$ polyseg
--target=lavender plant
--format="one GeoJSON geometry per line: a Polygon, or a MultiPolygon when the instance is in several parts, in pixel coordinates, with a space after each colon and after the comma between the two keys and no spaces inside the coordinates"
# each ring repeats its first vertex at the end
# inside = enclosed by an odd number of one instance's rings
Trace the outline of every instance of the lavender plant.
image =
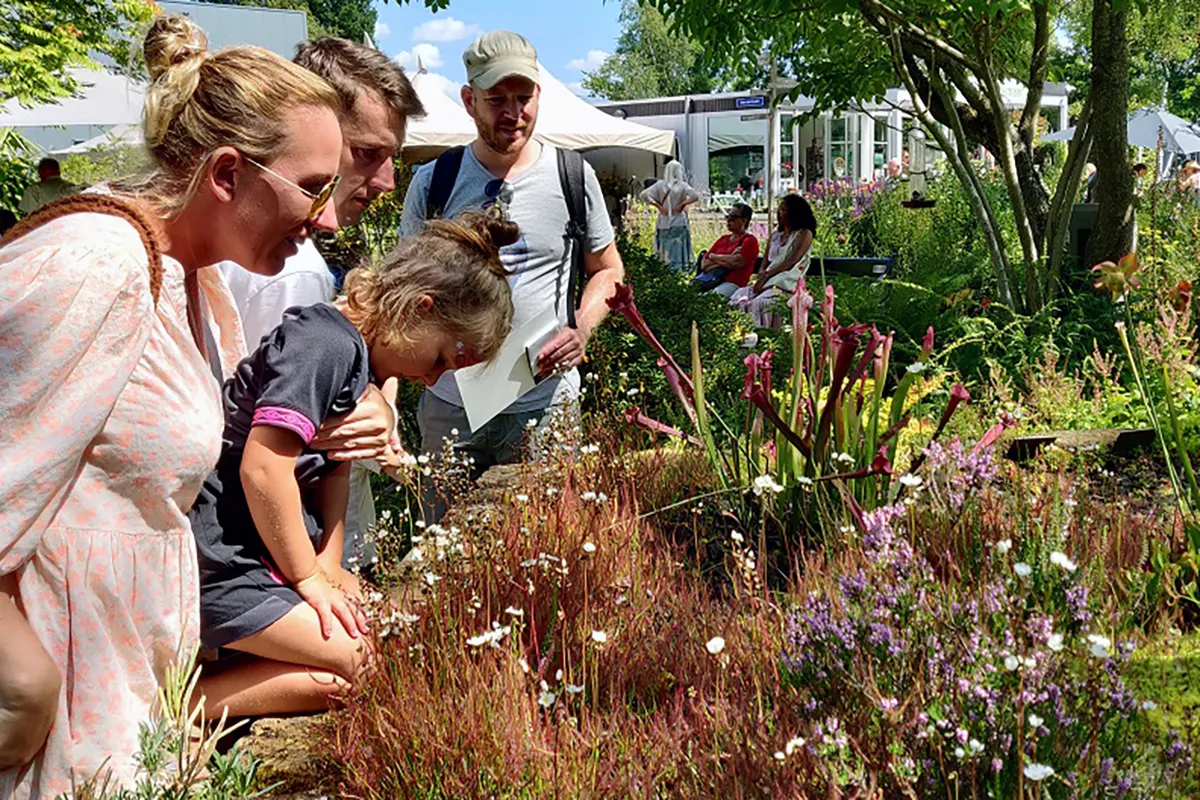
{"type": "Polygon", "coordinates": [[[873,784],[887,797],[1042,797],[1065,798],[1178,797],[1190,768],[1190,752],[1177,740],[1145,746],[1149,730],[1147,714],[1154,704],[1135,699],[1121,677],[1134,646],[1102,628],[1080,566],[1061,550],[1045,555],[1038,537],[994,542],[979,569],[945,577],[921,552],[916,532],[922,515],[959,514],[995,476],[990,451],[970,453],[957,440],[928,448],[928,480],[912,487],[903,501],[861,514],[861,548],[832,564],[811,564],[797,602],[788,614],[782,668],[803,714],[813,721],[806,737],[807,755],[822,761],[824,774],[842,791],[873,784]]]}

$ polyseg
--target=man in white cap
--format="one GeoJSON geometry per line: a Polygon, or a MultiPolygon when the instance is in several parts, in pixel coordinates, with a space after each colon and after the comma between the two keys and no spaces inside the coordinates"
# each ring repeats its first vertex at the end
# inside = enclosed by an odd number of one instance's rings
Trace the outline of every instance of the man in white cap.
{"type": "MultiPolygon", "coordinates": [[[[414,235],[433,217],[452,218],[468,210],[497,206],[521,227],[521,238],[500,253],[511,274],[515,330],[549,309],[556,309],[561,330],[541,349],[535,366],[546,379],[479,430],[470,430],[455,379],[449,371],[423,395],[418,416],[422,432],[422,452],[440,454],[445,438],[453,440],[459,455],[474,458],[473,478],[492,465],[519,460],[527,428],[532,430],[531,445],[538,450],[538,438],[556,409],[578,415],[579,367],[590,335],[609,312],[606,303],[625,276],[598,181],[592,168],[577,155],[534,140],[540,94],[536,49],[522,36],[507,31],[494,31],[479,36],[462,54],[469,83],[461,89],[462,102],[477,127],[477,138],[468,147],[450,151],[416,171],[405,200],[400,235],[414,235]],[[575,243],[564,232],[577,221],[575,243]],[[574,269],[573,254],[582,262],[582,276],[574,269]],[[585,283],[578,302],[572,287],[585,283]]],[[[429,516],[441,516],[437,508],[429,516]]]]}

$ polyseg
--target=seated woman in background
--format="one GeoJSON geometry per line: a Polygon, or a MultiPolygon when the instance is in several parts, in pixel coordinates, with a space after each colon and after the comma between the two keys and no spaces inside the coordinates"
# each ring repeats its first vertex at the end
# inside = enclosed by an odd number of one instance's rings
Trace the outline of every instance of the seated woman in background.
{"type": "Polygon", "coordinates": [[[659,211],[656,223],[655,242],[655,252],[663,262],[674,269],[685,272],[692,268],[692,247],[687,207],[700,199],[697,191],[683,180],[683,166],[678,161],[671,161],[665,167],[664,178],[643,191],[640,196],[642,200],[651,204],[659,211]]]}
{"type": "Polygon", "coordinates": [[[777,227],[771,236],[765,256],[766,266],[753,285],[738,289],[731,295],[730,302],[749,313],[759,327],[778,327],[780,320],[777,310],[778,303],[789,295],[806,272],[809,264],[809,253],[817,231],[817,223],[811,207],[803,197],[797,194],[788,194],[781,199],[777,208],[777,227]]]}
{"type": "Polygon", "coordinates": [[[209,715],[252,716],[324,710],[331,695],[352,684],[367,655],[357,579],[341,567],[350,467],[310,448],[313,435],[329,417],[350,412],[373,376],[378,382],[403,377],[433,386],[443,372],[493,358],[508,333],[512,318],[511,292],[498,249],[518,240],[517,224],[474,213],[454,221],[434,220],[417,236],[403,241],[381,266],[357,268],[347,276],[345,299],[290,310],[224,385],[225,427],[221,457],[190,513],[200,561],[201,640],[206,649],[228,648],[254,657],[230,659],[207,671],[199,684],[209,715]]]}
{"type": "Polygon", "coordinates": [[[737,203],[731,207],[726,217],[726,223],[729,233],[720,237],[701,258],[700,273],[693,283],[702,291],[712,290],[716,294],[729,298],[738,288],[746,286],[753,273],[759,253],[759,244],[757,238],[746,230],[752,218],[752,210],[747,204],[737,203]]]}

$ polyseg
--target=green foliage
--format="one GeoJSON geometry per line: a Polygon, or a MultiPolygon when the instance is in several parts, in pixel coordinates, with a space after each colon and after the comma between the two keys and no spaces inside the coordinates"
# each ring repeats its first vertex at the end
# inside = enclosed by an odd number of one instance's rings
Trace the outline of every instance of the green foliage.
{"type": "Polygon", "coordinates": [[[637,4],[636,0],[623,0],[620,17],[622,29],[614,52],[595,72],[584,74],[583,85],[588,91],[611,100],[626,100],[712,92],[719,87],[712,70],[701,58],[701,46],[695,41],[670,30],[662,14],[653,6],[637,4]]]}
{"type": "Polygon", "coordinates": [[[0,102],[14,99],[22,105],[30,106],[73,95],[80,85],[68,72],[74,67],[100,68],[92,56],[98,54],[112,58],[120,67],[131,67],[138,51],[128,34],[152,18],[154,6],[149,0],[8,0],[0,17],[0,102]]]}
{"type": "MultiPolygon", "coordinates": [[[[743,403],[740,397],[744,372],[739,344],[750,329],[746,316],[731,308],[726,300],[710,293],[699,293],[689,286],[689,277],[672,270],[651,253],[627,239],[621,239],[619,245],[625,268],[627,284],[633,287],[645,319],[668,351],[682,356],[691,351],[691,327],[694,321],[699,330],[709,401],[721,416],[739,416],[743,403]]],[[[589,399],[590,406],[620,409],[639,406],[645,414],[678,428],[688,428],[689,420],[672,393],[650,347],[620,318],[614,315],[595,331],[588,345],[589,399]]]]}
{"type": "Polygon", "coordinates": [[[0,207],[16,212],[23,192],[34,179],[37,156],[37,148],[13,129],[0,129],[0,207]]]}
{"type": "MultiPolygon", "coordinates": [[[[1189,120],[1200,119],[1200,5],[1172,0],[1143,0],[1132,4],[1127,26],[1129,53],[1131,106],[1165,106],[1168,111],[1189,120]]],[[[1059,41],[1064,45],[1054,53],[1055,78],[1078,88],[1072,98],[1072,106],[1079,107],[1088,94],[1091,65],[1091,3],[1064,3],[1060,13],[1060,23],[1065,36],[1059,41]]]]}
{"type": "Polygon", "coordinates": [[[61,172],[64,179],[78,187],[86,187],[135,175],[149,167],[149,154],[143,147],[117,144],[117,145],[97,147],[85,153],[71,154],[61,160],[61,172]]]}
{"type": "Polygon", "coordinates": [[[194,655],[180,663],[168,666],[159,693],[159,706],[152,719],[141,724],[139,731],[139,751],[133,755],[138,767],[133,786],[115,786],[110,771],[103,767],[92,777],[75,786],[71,794],[60,800],[247,800],[265,795],[271,788],[255,788],[258,761],[248,754],[240,753],[236,745],[226,753],[217,753],[217,746],[228,734],[248,723],[243,721],[228,725],[224,715],[218,720],[208,720],[205,715],[203,697],[196,694],[200,674],[194,655]]]}

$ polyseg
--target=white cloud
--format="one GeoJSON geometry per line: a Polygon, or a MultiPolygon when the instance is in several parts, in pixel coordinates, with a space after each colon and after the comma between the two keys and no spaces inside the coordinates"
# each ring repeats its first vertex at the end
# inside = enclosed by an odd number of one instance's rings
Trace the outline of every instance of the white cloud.
{"type": "Polygon", "coordinates": [[[425,42],[451,42],[478,36],[482,31],[478,25],[468,24],[453,17],[446,17],[428,21],[414,28],[411,35],[414,41],[425,42]]]}
{"type": "Polygon", "coordinates": [[[568,82],[564,85],[575,94],[582,97],[586,97],[590,95],[579,80],[572,82],[568,82]]]}
{"type": "Polygon", "coordinates": [[[438,46],[427,43],[421,43],[414,46],[411,50],[398,52],[393,59],[405,69],[411,71],[418,69],[418,57],[421,64],[427,69],[435,69],[444,65],[438,46]]]}
{"type": "Polygon", "coordinates": [[[584,58],[578,58],[574,59],[567,64],[568,69],[584,71],[593,71],[599,68],[602,64],[609,56],[607,52],[600,50],[589,50],[584,58]]]}
{"type": "Polygon", "coordinates": [[[374,29],[373,39],[377,40],[385,38],[390,35],[390,27],[385,23],[376,21],[374,29]]]}

